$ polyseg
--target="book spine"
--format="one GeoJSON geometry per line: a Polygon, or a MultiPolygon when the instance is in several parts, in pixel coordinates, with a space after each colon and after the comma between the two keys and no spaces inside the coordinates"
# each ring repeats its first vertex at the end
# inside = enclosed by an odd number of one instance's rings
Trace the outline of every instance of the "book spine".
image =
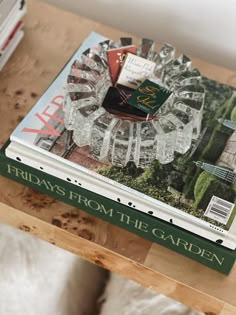
{"type": "Polygon", "coordinates": [[[121,204],[105,197],[92,192],[43,172],[13,160],[6,158],[3,149],[0,153],[0,175],[4,176],[29,187],[39,191],[80,209],[136,234],[146,239],[164,246],[209,267],[225,274],[229,273],[235,261],[235,251],[230,250],[176,226],[121,204]]]}

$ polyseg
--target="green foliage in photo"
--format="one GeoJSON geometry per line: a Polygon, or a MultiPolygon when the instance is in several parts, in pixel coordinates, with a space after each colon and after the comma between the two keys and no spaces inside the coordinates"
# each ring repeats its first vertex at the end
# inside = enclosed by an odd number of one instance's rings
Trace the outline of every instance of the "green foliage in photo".
{"type": "Polygon", "coordinates": [[[234,202],[235,196],[235,192],[231,186],[226,184],[219,180],[216,176],[205,171],[203,171],[199,176],[196,182],[194,189],[194,196],[195,200],[193,206],[195,208],[206,209],[213,195],[217,196],[218,197],[229,201],[230,202],[234,202]]]}

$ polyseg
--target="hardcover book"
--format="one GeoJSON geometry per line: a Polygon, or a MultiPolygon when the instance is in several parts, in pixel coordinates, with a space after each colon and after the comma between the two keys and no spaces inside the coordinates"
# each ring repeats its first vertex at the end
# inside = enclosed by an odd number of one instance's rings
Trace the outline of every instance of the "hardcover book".
{"type": "Polygon", "coordinates": [[[2,47],[12,31],[25,14],[26,12],[26,6],[25,1],[17,0],[2,0],[0,3],[0,48],[2,47]]]}
{"type": "MultiPolygon", "coordinates": [[[[235,199],[236,195],[236,154],[235,150],[236,128],[236,93],[234,88],[202,77],[197,69],[193,68],[190,59],[184,55],[175,58],[173,53],[174,49],[171,45],[164,45],[157,53],[150,44],[150,51],[145,50],[146,62],[134,62],[134,67],[129,69],[140,83],[147,79],[155,83],[161,81],[163,87],[171,91],[171,95],[157,112],[156,116],[149,120],[125,119],[109,112],[102,105],[112,83],[110,78],[106,52],[106,48],[116,46],[113,41],[93,32],[84,42],[52,84],[12,134],[10,138],[11,142],[6,149],[6,155],[15,160],[89,191],[94,192],[132,210],[166,221],[170,225],[185,229],[228,248],[235,249],[236,239],[235,199]],[[145,73],[138,71],[139,67],[145,67],[145,73]],[[72,80],[71,75],[78,78],[72,80]]],[[[144,52],[142,48],[138,47],[137,52],[144,52]]]]}
{"type": "MultiPolygon", "coordinates": [[[[121,204],[96,193],[82,188],[79,184],[75,185],[71,182],[65,181],[49,174],[40,169],[33,168],[27,165],[6,157],[5,150],[9,142],[0,150],[0,175],[4,176],[31,188],[46,194],[82,210],[140,236],[146,239],[164,246],[174,251],[191,259],[227,275],[231,270],[234,265],[236,256],[236,250],[229,249],[176,226],[154,217],[121,204]]],[[[54,224],[61,227],[56,216],[51,222],[54,224]]]]}
{"type": "Polygon", "coordinates": [[[22,19],[26,12],[26,6],[25,1],[17,0],[11,0],[7,1],[3,0],[0,3],[0,71],[6,63],[11,56],[17,46],[20,42],[24,35],[22,19]]]}
{"type": "Polygon", "coordinates": [[[7,29],[8,28],[8,24],[17,13],[23,8],[24,4],[25,1],[17,0],[0,0],[0,35],[4,30],[4,33],[7,29]]]}

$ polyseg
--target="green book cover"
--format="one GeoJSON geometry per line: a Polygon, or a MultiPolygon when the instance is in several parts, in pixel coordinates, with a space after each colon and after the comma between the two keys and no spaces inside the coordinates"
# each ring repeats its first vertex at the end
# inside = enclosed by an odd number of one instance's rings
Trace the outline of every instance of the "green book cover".
{"type": "Polygon", "coordinates": [[[97,194],[38,170],[8,158],[5,155],[5,149],[9,142],[0,150],[0,175],[4,176],[29,187],[37,190],[89,213],[136,234],[155,243],[162,245],[224,274],[228,274],[235,263],[236,252],[221,246],[176,226],[121,204],[105,197],[97,194]]]}

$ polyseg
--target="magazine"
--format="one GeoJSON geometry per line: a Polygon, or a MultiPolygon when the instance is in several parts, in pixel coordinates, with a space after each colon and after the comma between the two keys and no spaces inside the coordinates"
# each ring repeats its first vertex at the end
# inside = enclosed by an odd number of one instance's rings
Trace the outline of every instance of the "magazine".
{"type": "MultiPolygon", "coordinates": [[[[108,47],[117,48],[119,45],[96,33],[91,33],[49,88],[15,130],[10,137],[11,143],[6,150],[7,156],[57,177],[126,205],[164,220],[230,248],[235,249],[236,241],[235,199],[236,195],[235,185],[236,179],[235,125],[236,109],[236,91],[232,87],[201,77],[199,71],[191,68],[191,60],[183,55],[173,60],[174,48],[167,43],[158,55],[153,49],[153,45],[146,40],[137,50],[139,55],[149,59],[147,63],[142,60],[142,67],[149,67],[143,78],[144,82],[138,82],[137,72],[126,67],[123,77],[139,85],[141,91],[149,92],[158,91],[162,98],[167,87],[173,86],[164,105],[158,106],[157,116],[150,118],[149,114],[142,116],[135,112],[139,119],[134,120],[134,116],[123,112],[122,107],[117,115],[109,112],[101,105],[110,87],[109,69],[105,57],[108,47]],[[146,79],[150,79],[150,66],[162,75],[151,78],[155,85],[148,89],[146,79]],[[154,59],[158,67],[153,66],[154,59]],[[175,102],[177,97],[182,100],[175,102]]],[[[126,100],[130,92],[119,86],[118,91],[122,100],[126,100]]],[[[129,56],[129,60],[138,68],[137,58],[129,56]]],[[[126,62],[121,59],[121,72],[123,66],[126,62]]]]}

